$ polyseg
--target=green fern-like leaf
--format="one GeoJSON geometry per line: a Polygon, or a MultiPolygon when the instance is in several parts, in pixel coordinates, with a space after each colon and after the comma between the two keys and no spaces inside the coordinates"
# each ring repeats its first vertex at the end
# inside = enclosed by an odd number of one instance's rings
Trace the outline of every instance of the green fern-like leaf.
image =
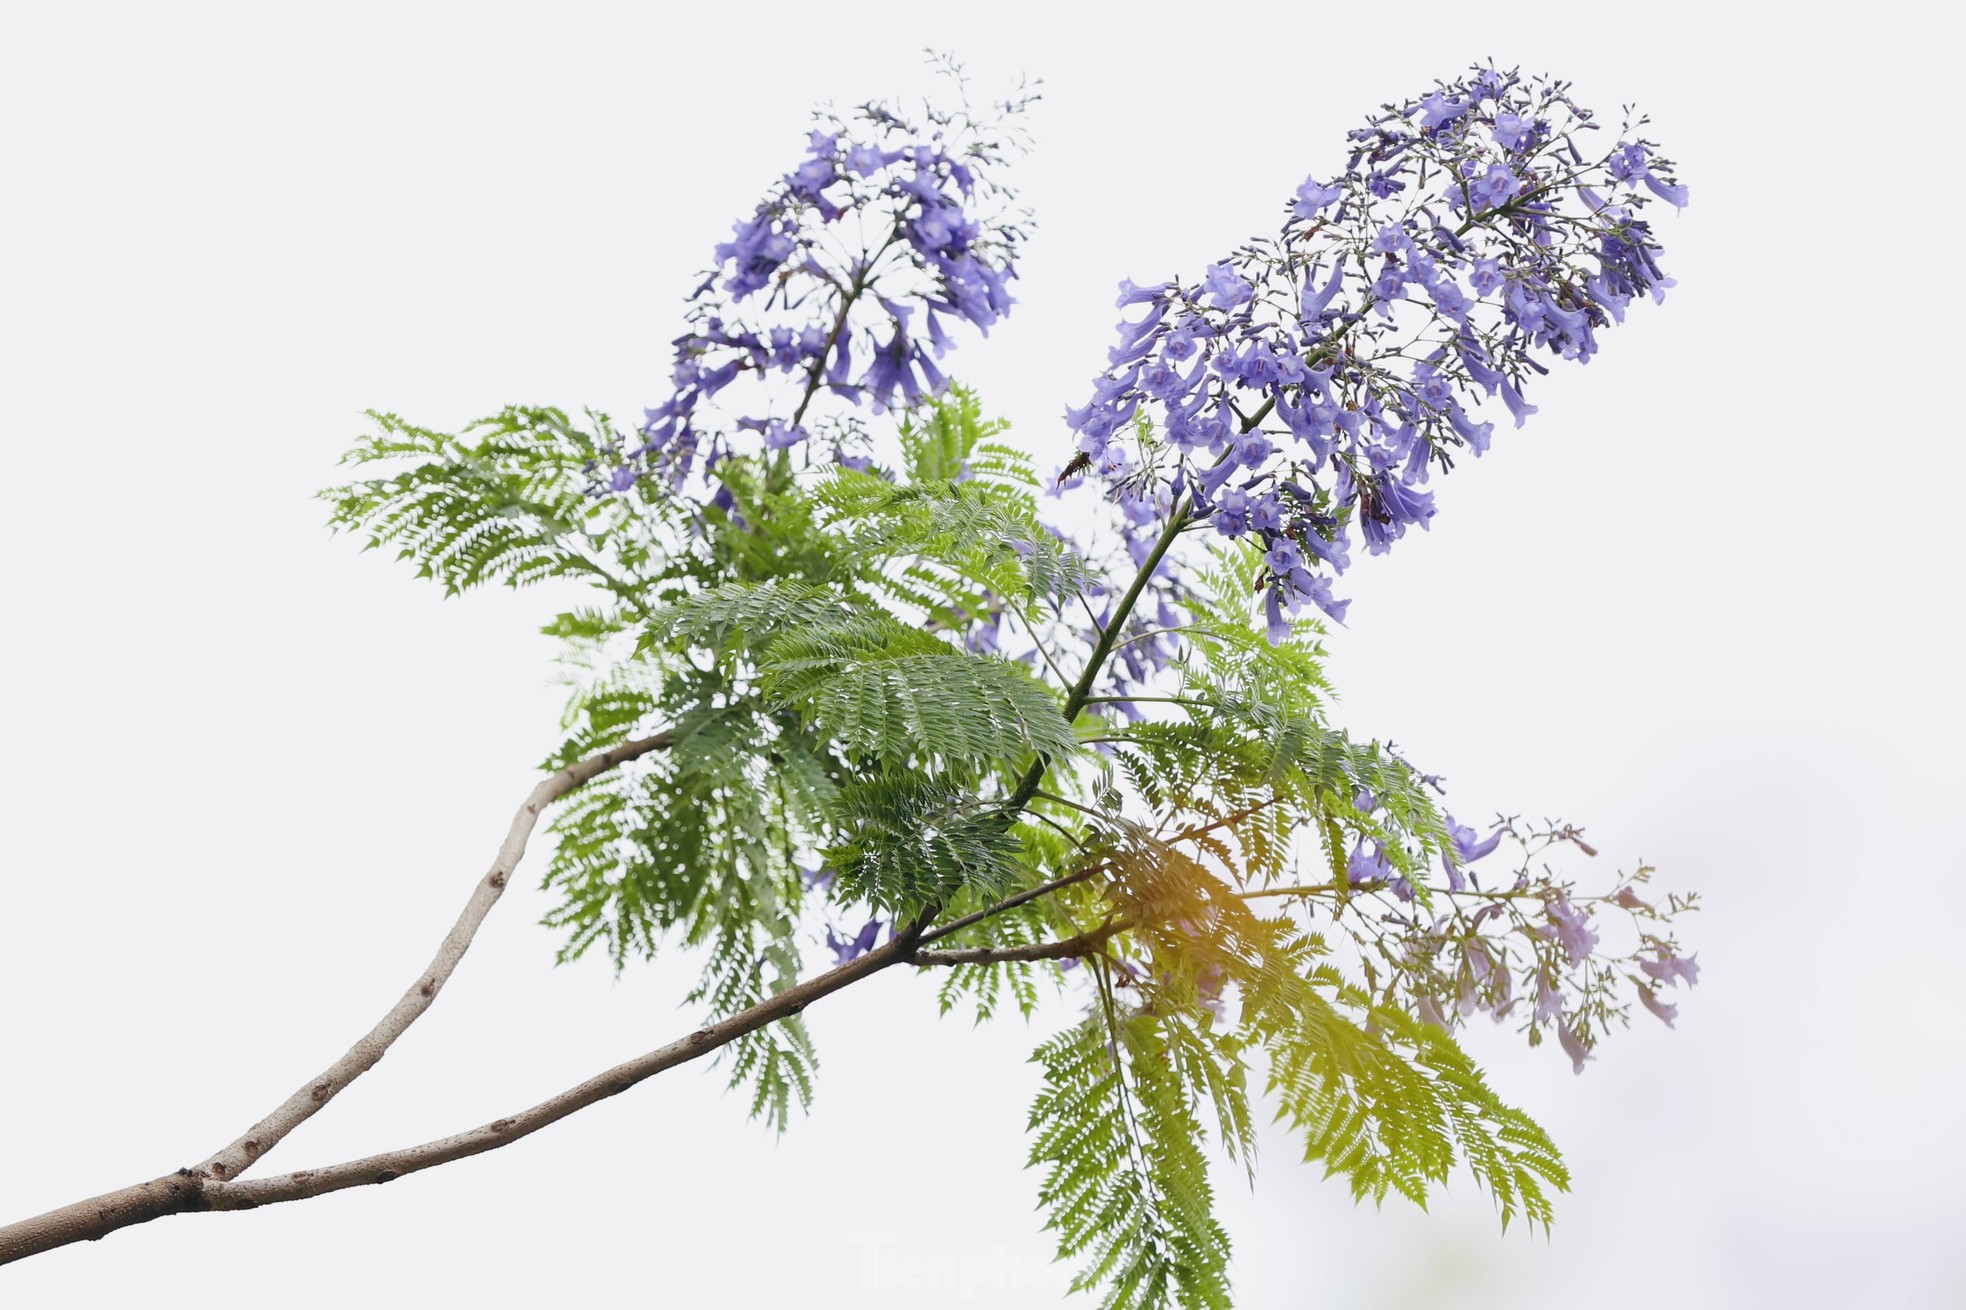
{"type": "Polygon", "coordinates": [[[1023,451],[991,440],[1010,428],[1005,420],[984,418],[981,400],[972,389],[953,382],[946,390],[919,409],[903,415],[897,430],[908,482],[915,484],[964,481],[973,478],[1028,486],[1035,485],[1030,456],[1023,451]]]}
{"type": "Polygon", "coordinates": [[[866,611],[832,588],[794,580],[773,578],[758,582],[728,582],[680,597],[653,613],[646,624],[649,644],[709,650],[727,656],[738,650],[755,651],[783,633],[794,632],[822,623],[835,623],[866,611]]]}
{"type": "Polygon", "coordinates": [[[640,531],[667,509],[644,495],[640,514],[622,500],[596,501],[585,496],[586,470],[607,456],[606,417],[594,416],[595,432],[582,431],[556,408],[512,408],[469,427],[461,437],[411,425],[391,414],[370,413],[379,430],[350,451],[345,460],[376,475],[322,492],[332,506],[331,526],[363,535],[369,548],[391,547],[454,594],[489,582],[521,587],[555,577],[581,576],[630,606],[641,602],[635,572],[649,558],[650,544],[640,531]]]}
{"type": "Polygon", "coordinates": [[[877,760],[889,768],[916,766],[968,774],[1019,762],[1035,752],[1063,759],[1077,749],[1077,740],[1053,698],[1022,666],[1000,658],[973,654],[886,616],[868,616],[787,633],[764,650],[760,666],[762,690],[775,702],[797,709],[815,730],[851,754],[877,760]]]}
{"type": "Polygon", "coordinates": [[[918,772],[852,782],[840,789],[831,813],[834,828],[844,839],[826,851],[827,862],[840,872],[840,884],[847,894],[887,912],[910,913],[931,902],[945,903],[962,891],[994,899],[1023,881],[1022,846],[999,806],[978,802],[963,789],[918,772]]]}
{"type": "Polygon", "coordinates": [[[1213,1216],[1213,1197],[1189,1064],[1173,1055],[1164,1022],[1147,1014],[1095,1016],[1042,1045],[1034,1057],[1046,1075],[1028,1122],[1034,1136],[1030,1164],[1045,1170],[1039,1196],[1062,1259],[1081,1261],[1073,1289],[1101,1291],[1101,1310],[1157,1310],[1169,1306],[1223,1310],[1231,1304],[1227,1270],[1230,1255],[1227,1235],[1213,1216]]]}
{"type": "Polygon", "coordinates": [[[1355,1198],[1380,1202],[1394,1192],[1423,1207],[1432,1188],[1444,1183],[1457,1160],[1464,1161],[1496,1201],[1505,1225],[1519,1213],[1531,1224],[1548,1224],[1553,1215],[1547,1190],[1567,1189],[1568,1177],[1554,1146],[1539,1126],[1496,1096],[1449,1034],[1399,1010],[1371,1005],[1368,997],[1315,962],[1319,946],[1276,920],[1276,947],[1244,983],[1245,1021],[1270,1058],[1270,1087],[1284,1118],[1303,1134],[1306,1157],[1347,1180],[1355,1198]]]}
{"type": "Polygon", "coordinates": [[[1090,581],[1087,563],[1042,522],[1031,494],[1025,489],[978,483],[928,483],[897,487],[873,475],[844,470],[835,473],[817,492],[829,508],[834,529],[851,535],[854,550],[869,563],[908,557],[930,568],[945,589],[966,584],[980,595],[1008,596],[1019,601],[1056,605],[1086,591],[1090,581]]]}

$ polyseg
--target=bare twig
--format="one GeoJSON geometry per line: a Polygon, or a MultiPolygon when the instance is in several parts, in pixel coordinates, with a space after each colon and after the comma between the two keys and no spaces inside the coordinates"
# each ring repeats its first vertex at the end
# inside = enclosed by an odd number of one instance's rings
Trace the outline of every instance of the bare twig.
{"type": "MultiPolygon", "coordinates": [[[[241,1173],[375,1063],[430,1004],[461,958],[481,922],[502,893],[543,807],[609,768],[670,744],[667,733],[621,746],[555,774],[537,787],[516,816],[490,873],[483,878],[429,968],[381,1021],[345,1055],[232,1143],[194,1168],[186,1168],[0,1228],[0,1265],[171,1214],[284,1203],[395,1178],[504,1146],[669,1068],[698,1058],[877,971],[920,956],[919,946],[1096,875],[1108,866],[1104,861],[1011,897],[932,932],[925,931],[941,907],[930,906],[881,947],[741,1012],[588,1080],[523,1112],[450,1137],[354,1161],[266,1178],[240,1178],[241,1173]]],[[[1156,568],[1190,518],[1192,502],[1174,513],[1127,592],[1104,626],[1091,614],[1098,636],[1094,651],[1062,707],[1067,720],[1076,719],[1124,624],[1156,568]]],[[[1023,809],[1044,778],[1051,761],[1040,754],[1005,805],[1011,815],[1023,809]]],[[[816,372],[808,379],[807,400],[815,393],[816,372]]]]}
{"type": "Polygon", "coordinates": [[[1022,892],[921,935],[920,944],[927,944],[1056,891],[1089,879],[1109,866],[1105,861],[1099,861],[1074,873],[1022,892]]]}
{"type": "Polygon", "coordinates": [[[547,806],[602,773],[641,756],[669,746],[672,736],[667,732],[629,741],[558,771],[540,782],[519,808],[487,874],[479,882],[427,969],[383,1018],[345,1054],[227,1146],[193,1168],[197,1175],[222,1180],[237,1176],[383,1057],[391,1045],[427,1010],[464,955],[480,925],[500,897],[524,852],[539,815],[547,806]]]}
{"type": "Polygon", "coordinates": [[[1281,798],[1273,797],[1254,805],[1243,808],[1204,824],[1194,826],[1161,839],[1169,844],[1195,839],[1221,828],[1235,825],[1281,802],[1281,798]]]}
{"type": "Polygon", "coordinates": [[[856,959],[797,985],[739,1013],[608,1070],[526,1110],[455,1135],[419,1145],[322,1168],[206,1186],[207,1209],[237,1209],[300,1200],[351,1187],[388,1182],[395,1178],[507,1145],[591,1105],[621,1093],[662,1071],[704,1056],[753,1031],[802,1011],[807,1005],[907,958],[913,944],[901,935],[856,959]]]}
{"type": "Polygon", "coordinates": [[[1029,616],[1012,598],[1006,597],[1005,603],[1025,626],[1034,643],[1035,648],[1058,679],[1061,685],[1067,687],[1073,685],[1075,680],[1067,676],[1061,667],[1046,648],[1038,629],[1029,616]]]}
{"type": "Polygon", "coordinates": [[[1104,942],[1122,929],[1124,924],[1113,922],[1096,929],[1065,940],[1013,947],[991,948],[970,948],[915,952],[908,962],[922,966],[955,966],[1077,958],[1098,951],[1104,942]]]}
{"type": "Polygon", "coordinates": [[[263,1178],[220,1181],[188,1169],[70,1205],[0,1229],[0,1264],[173,1214],[215,1210],[238,1210],[311,1198],[348,1188],[389,1182],[409,1174],[505,1146],[593,1104],[623,1092],[658,1073],[704,1056],[755,1030],[799,1012],[814,1001],[910,957],[916,951],[912,933],[903,933],[855,960],[795,986],[737,1014],[606,1071],[524,1111],[445,1138],[344,1163],[263,1178]]]}

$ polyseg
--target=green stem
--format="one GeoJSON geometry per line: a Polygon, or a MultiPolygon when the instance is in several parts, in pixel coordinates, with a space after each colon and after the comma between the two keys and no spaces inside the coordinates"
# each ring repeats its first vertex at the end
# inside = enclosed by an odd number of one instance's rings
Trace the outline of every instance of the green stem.
{"type": "Polygon", "coordinates": [[[1017,894],[933,930],[919,933],[918,943],[924,945],[948,936],[990,918],[1072,885],[1085,881],[1108,868],[1108,861],[1100,860],[1073,873],[1017,894]]]}
{"type": "MultiPolygon", "coordinates": [[[[1067,721],[1074,721],[1085,706],[1103,698],[1094,698],[1091,691],[1100,672],[1116,647],[1121,630],[1179,533],[1192,521],[1193,496],[1184,504],[1175,506],[1161,534],[1107,623],[1100,629],[1097,643],[1078,681],[1072,686],[1062,711],[1067,721]]],[[[1051,763],[1051,756],[1040,753],[1005,803],[1002,812],[1009,826],[1038,792],[1051,763]]],[[[933,902],[907,930],[918,938],[939,913],[941,906],[933,902]]],[[[1241,423],[1244,434],[1254,429],[1275,407],[1273,397],[1241,423]]],[[[1033,897],[1084,876],[1088,873],[1030,893],[1033,897]]],[[[1020,901],[1014,898],[984,913],[994,913],[1020,901]]],[[[954,930],[946,926],[938,935],[954,930]]]]}
{"type": "MultiPolygon", "coordinates": [[[[1074,720],[1090,700],[1093,683],[1116,644],[1118,634],[1179,532],[1189,521],[1190,503],[1174,509],[1159,539],[1103,630],[1080,678],[1070,691],[1062,713],[1068,721],[1074,720]]],[[[910,949],[1035,898],[1088,878],[1104,866],[1103,861],[1067,877],[1020,894],[932,932],[927,929],[944,907],[940,900],[930,902],[920,915],[903,927],[900,935],[908,941],[910,949]]],[[[1038,792],[1051,762],[1051,756],[1040,752],[1001,811],[1008,829],[1038,792]]]]}
{"type": "Polygon", "coordinates": [[[1191,706],[1202,706],[1207,703],[1189,697],[1158,695],[1134,695],[1132,696],[1095,696],[1086,698],[1086,704],[1138,703],[1167,703],[1191,706]]]}
{"type": "Polygon", "coordinates": [[[1114,650],[1120,649],[1135,642],[1152,639],[1160,636],[1177,634],[1185,632],[1198,632],[1213,636],[1218,635],[1214,630],[1201,623],[1193,623],[1170,627],[1154,628],[1127,638],[1117,643],[1114,650]]]}
{"type": "MultiPolygon", "coordinates": [[[[1070,691],[1062,713],[1068,721],[1075,720],[1090,699],[1092,686],[1115,646],[1119,632],[1178,534],[1189,521],[1188,506],[1174,509],[1160,537],[1102,631],[1092,654],[1076,685],[1070,691]]],[[[1006,816],[1014,816],[1026,805],[1039,788],[1052,759],[1041,752],[1005,805],[1006,816]]]]}
{"type": "Polygon", "coordinates": [[[1032,798],[1057,804],[1096,819],[1105,817],[1101,812],[1065,797],[1039,789],[1032,798]]]}
{"type": "Polygon", "coordinates": [[[1068,683],[1069,678],[1044,645],[1039,631],[1028,615],[1016,602],[1012,597],[1004,597],[1007,606],[1024,625],[1034,644],[1035,648],[1061,684],[1068,683]]]}

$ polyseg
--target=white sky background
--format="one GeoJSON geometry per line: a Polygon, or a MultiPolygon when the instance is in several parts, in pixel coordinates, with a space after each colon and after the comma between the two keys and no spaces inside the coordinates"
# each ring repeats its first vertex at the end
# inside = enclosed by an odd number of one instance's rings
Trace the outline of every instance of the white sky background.
{"type": "MultiPolygon", "coordinates": [[[[1672,1033],[1641,1012],[1582,1077],[1503,1030],[1472,1036],[1501,1090],[1553,1130],[1577,1176],[1551,1238],[1503,1235],[1465,1174],[1429,1215],[1357,1207],[1274,1139],[1254,1196],[1222,1179],[1244,1307],[1948,1305],[1966,1300],[1959,1179],[1961,1040],[1947,890],[1966,867],[1957,803],[1958,442],[1950,246],[1932,217],[1957,211],[1937,34],[1878,4],[1857,28],[1749,19],[1719,5],[1326,7],[1254,4],[1172,7],[749,5],[683,18],[653,7],[376,7],[8,6],[0,23],[0,402],[6,425],[0,783],[10,814],[0,885],[0,1219],[9,1220],[201,1159],[342,1051],[414,978],[487,860],[556,731],[545,592],[444,601],[406,568],[328,536],[314,501],[370,405],[448,427],[516,401],[636,413],[661,397],[682,294],[732,221],[800,152],[808,107],[918,86],[921,46],[956,50],[985,95],[1024,71],[1047,79],[1021,184],[1040,217],[1009,322],[950,361],[1049,463],[1109,341],[1114,283],[1191,273],[1273,220],[1294,185],[1341,162],[1344,132],[1373,107],[1487,56],[1561,74],[1603,115],[1637,100],[1693,190],[1690,210],[1657,216],[1679,289],[1535,388],[1542,414],[1442,482],[1435,528],[1347,575],[1353,625],[1330,641],[1342,723],[1448,776],[1457,812],[1550,814],[1585,824],[1610,865],[1646,859],[1709,902],[1683,929],[1704,970],[1672,1033]]],[[[815,1113],[775,1143],[705,1067],[682,1068],[510,1148],[395,1183],[254,1213],[172,1218],[0,1271],[6,1306],[221,1303],[765,1306],[1044,1305],[1060,1299],[1023,1160],[1030,1047],[1069,1012],[983,1030],[935,1018],[931,981],[893,972],[813,1010],[824,1070],[815,1113]]],[[[684,966],[553,968],[534,856],[437,1005],[379,1068],[279,1148],[273,1168],[293,1169],[431,1138],[510,1112],[688,1029],[684,966]]]]}

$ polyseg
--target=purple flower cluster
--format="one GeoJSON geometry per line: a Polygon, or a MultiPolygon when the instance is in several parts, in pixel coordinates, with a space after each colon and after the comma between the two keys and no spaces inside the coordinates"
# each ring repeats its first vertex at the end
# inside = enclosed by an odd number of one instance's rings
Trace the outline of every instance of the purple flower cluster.
{"type": "Polygon", "coordinates": [[[1669,930],[1676,916],[1695,908],[1697,897],[1669,895],[1663,905],[1640,899],[1636,890],[1653,872],[1644,866],[1605,895],[1583,895],[1551,870],[1545,856],[1561,846],[1594,856],[1580,829],[1566,823],[1523,827],[1515,819],[1499,819],[1485,836],[1443,812],[1445,839],[1439,853],[1448,884],[1423,893],[1408,878],[1420,866],[1380,796],[1363,789],[1352,800],[1359,821],[1346,862],[1343,895],[1331,902],[1331,919],[1359,948],[1368,978],[1390,1004],[1412,1004],[1423,1019],[1449,1030],[1481,1011],[1498,1022],[1521,1017],[1534,1045],[1551,1035],[1581,1073],[1600,1034],[1628,1013],[1621,999],[1627,983],[1638,1002],[1670,1027],[1678,1008],[1663,1001],[1663,986],[1697,982],[1699,965],[1681,953],[1669,930]],[[1619,910],[1636,930],[1636,948],[1618,952],[1604,947],[1606,910],[1619,910]],[[1517,849],[1516,862],[1484,864],[1507,839],[1517,849]],[[1384,962],[1394,965],[1392,977],[1374,974],[1384,962]]]}
{"type": "Polygon", "coordinates": [[[1655,198],[1683,206],[1687,194],[1650,142],[1626,138],[1592,162],[1580,144],[1597,126],[1560,83],[1481,68],[1356,129],[1344,173],[1299,186],[1278,238],[1247,243],[1192,283],[1121,284],[1119,339],[1086,404],[1066,414],[1082,455],[1122,495],[1188,505],[1231,539],[1254,534],[1264,547],[1271,640],[1287,637],[1290,615],[1309,605],[1342,622],[1347,604],[1332,595],[1331,580],[1349,565],[1353,528],[1375,555],[1435,514],[1430,471],[1449,468],[1456,450],[1486,451],[1494,426],[1476,413],[1483,399],[1498,399],[1519,426],[1535,410],[1521,394],[1527,375],[1547,371],[1538,354],[1586,362],[1634,298],[1670,287],[1643,208],[1655,198]]]}
{"type": "MultiPolygon", "coordinates": [[[[825,394],[879,411],[913,404],[947,385],[937,362],[954,343],[951,326],[965,323],[985,333],[1013,304],[1009,284],[1024,231],[1009,192],[992,178],[1005,153],[986,129],[1002,126],[931,109],[920,127],[882,106],[868,105],[811,133],[804,157],[715,250],[716,265],[691,295],[690,330],[676,340],[670,397],[646,410],[640,444],[621,452],[608,485],[622,491],[653,471],[678,488],[700,464],[706,474],[733,451],[737,432],[755,433],[768,451],[783,451],[815,436],[814,400],[825,394]],[[748,396],[735,414],[726,410],[725,390],[745,378],[782,384],[748,396]]],[[[1025,102],[1001,104],[1003,119],[1015,117],[1025,102]]]]}

